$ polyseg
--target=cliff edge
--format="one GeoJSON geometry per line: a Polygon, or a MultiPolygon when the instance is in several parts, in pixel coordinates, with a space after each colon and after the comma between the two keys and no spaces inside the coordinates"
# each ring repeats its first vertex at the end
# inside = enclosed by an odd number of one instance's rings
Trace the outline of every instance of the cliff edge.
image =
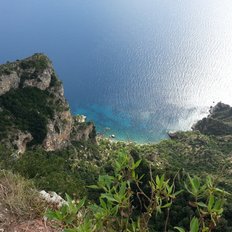
{"type": "Polygon", "coordinates": [[[204,134],[209,135],[221,136],[228,135],[232,135],[232,107],[226,104],[219,102],[213,107],[211,107],[209,115],[196,123],[192,128],[193,130],[197,130],[204,134]]]}
{"type": "Polygon", "coordinates": [[[35,54],[28,58],[14,62],[0,65],[0,141],[8,146],[13,146],[17,153],[24,153],[27,146],[41,145],[47,151],[53,151],[69,145],[72,141],[89,140],[95,141],[95,128],[93,123],[79,122],[76,118],[72,116],[69,106],[64,96],[64,90],[61,81],[58,79],[52,64],[48,57],[43,54],[35,54]]]}

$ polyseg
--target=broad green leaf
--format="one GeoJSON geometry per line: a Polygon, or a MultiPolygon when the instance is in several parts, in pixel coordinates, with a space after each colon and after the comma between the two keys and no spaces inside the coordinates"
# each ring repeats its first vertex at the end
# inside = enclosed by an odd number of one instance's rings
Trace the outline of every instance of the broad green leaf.
{"type": "Polygon", "coordinates": [[[100,199],[100,204],[102,208],[106,209],[107,207],[106,203],[105,202],[101,197],[100,199]]]}
{"type": "Polygon", "coordinates": [[[208,187],[212,188],[213,186],[213,182],[211,176],[207,176],[206,178],[206,182],[208,186],[208,187]]]}
{"type": "Polygon", "coordinates": [[[99,186],[95,185],[91,185],[86,187],[89,187],[87,188],[96,189],[100,189],[99,186]]]}
{"type": "Polygon", "coordinates": [[[219,201],[218,199],[215,203],[214,208],[216,210],[220,210],[223,204],[223,200],[221,198],[219,201]]]}
{"type": "Polygon", "coordinates": [[[173,183],[170,187],[168,184],[166,188],[167,188],[168,195],[169,194],[171,194],[174,186],[173,183]]]}
{"type": "Polygon", "coordinates": [[[159,187],[160,183],[160,179],[158,175],[156,175],[156,183],[159,187]]]}
{"type": "Polygon", "coordinates": [[[164,181],[164,174],[163,174],[160,179],[160,181],[161,187],[163,185],[164,181]]]}
{"type": "Polygon", "coordinates": [[[107,194],[102,194],[101,197],[104,198],[105,198],[111,202],[118,202],[114,197],[107,194]]]}
{"type": "Polygon", "coordinates": [[[199,220],[195,217],[191,220],[190,227],[190,232],[199,232],[199,220]]]}
{"type": "Polygon", "coordinates": [[[135,169],[139,166],[142,160],[141,159],[139,160],[134,164],[132,168],[135,169]]]}
{"type": "Polygon", "coordinates": [[[178,230],[180,232],[185,232],[185,230],[183,228],[179,227],[174,227],[174,229],[178,230]]]}
{"type": "Polygon", "coordinates": [[[194,195],[197,195],[198,191],[197,187],[198,185],[196,178],[192,178],[189,176],[188,175],[189,179],[192,189],[192,191],[194,195]]]}
{"type": "Polygon", "coordinates": [[[119,194],[121,195],[125,194],[126,190],[127,184],[126,182],[122,182],[120,187],[119,194]]]}
{"type": "Polygon", "coordinates": [[[211,194],[209,198],[208,207],[209,212],[212,208],[214,203],[214,196],[211,194]]]}
{"type": "Polygon", "coordinates": [[[232,195],[230,193],[225,191],[218,188],[214,188],[215,191],[219,193],[221,193],[225,195],[232,195]]]}
{"type": "Polygon", "coordinates": [[[197,202],[197,205],[201,207],[207,208],[207,205],[205,203],[201,202],[197,202]]]}

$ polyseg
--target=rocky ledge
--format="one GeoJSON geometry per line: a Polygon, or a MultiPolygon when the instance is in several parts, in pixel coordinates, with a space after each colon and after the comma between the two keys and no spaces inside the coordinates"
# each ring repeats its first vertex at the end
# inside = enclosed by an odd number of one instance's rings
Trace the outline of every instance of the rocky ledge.
{"type": "Polygon", "coordinates": [[[209,135],[222,136],[227,135],[231,135],[232,133],[232,107],[226,104],[220,102],[215,105],[215,106],[210,108],[210,114],[206,117],[196,123],[192,128],[193,130],[197,130],[204,134],[209,135]]]}
{"type": "Polygon", "coordinates": [[[32,146],[41,145],[47,151],[53,151],[69,145],[72,141],[89,140],[95,141],[95,127],[93,123],[79,122],[71,114],[69,106],[64,96],[64,90],[61,81],[58,79],[51,62],[48,57],[42,54],[35,54],[28,58],[14,62],[0,65],[0,141],[8,146],[13,146],[17,153],[24,153],[26,146],[32,146]]]}

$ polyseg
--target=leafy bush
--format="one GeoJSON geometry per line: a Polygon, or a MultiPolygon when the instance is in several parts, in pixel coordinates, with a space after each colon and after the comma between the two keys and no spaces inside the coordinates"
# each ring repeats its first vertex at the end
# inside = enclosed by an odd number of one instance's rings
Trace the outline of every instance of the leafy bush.
{"type": "MultiPolygon", "coordinates": [[[[183,190],[175,191],[174,181],[173,183],[165,179],[164,175],[160,176],[156,175],[155,180],[150,169],[150,178],[149,185],[150,191],[148,195],[140,186],[143,176],[138,176],[136,169],[140,166],[141,160],[135,162],[131,156],[120,153],[114,163],[114,175],[100,175],[97,184],[88,186],[93,189],[101,189],[102,192],[99,198],[99,204],[94,203],[84,207],[84,200],[81,200],[77,205],[67,196],[68,203],[57,211],[47,211],[48,218],[58,220],[65,227],[64,231],[77,232],[86,231],[84,232],[117,231],[134,232],[145,231],[151,231],[149,227],[152,216],[159,214],[165,209],[170,210],[173,202],[183,190]],[[134,198],[139,198],[140,205],[134,205],[134,198]],[[132,190],[132,184],[135,184],[136,190],[132,190]]],[[[207,178],[205,183],[202,184],[199,178],[189,176],[188,181],[185,185],[187,192],[193,197],[193,201],[188,204],[196,209],[196,217],[193,217],[190,224],[190,232],[206,231],[210,232],[215,228],[223,211],[224,198],[225,192],[215,187],[210,177],[207,178]]],[[[163,222],[163,231],[167,231],[169,227],[168,223],[169,219],[169,212],[163,222]]],[[[186,229],[179,227],[174,228],[180,232],[184,232],[186,229]]]]}

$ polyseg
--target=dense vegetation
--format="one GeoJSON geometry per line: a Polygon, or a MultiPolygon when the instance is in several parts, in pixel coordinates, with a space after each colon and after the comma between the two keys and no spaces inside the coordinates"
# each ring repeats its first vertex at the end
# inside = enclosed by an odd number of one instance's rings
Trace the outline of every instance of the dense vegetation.
{"type": "MultiPolygon", "coordinates": [[[[46,215],[50,218],[58,221],[63,224],[65,231],[87,232],[116,231],[138,232],[157,231],[166,231],[169,229],[175,229],[181,232],[185,232],[185,228],[179,227],[171,228],[169,224],[169,214],[172,204],[184,190],[176,190],[175,182],[175,178],[171,181],[165,179],[164,175],[154,177],[150,168],[149,173],[149,180],[145,189],[143,185],[143,176],[138,175],[137,170],[142,160],[134,161],[133,157],[123,153],[119,153],[116,159],[113,163],[113,175],[100,175],[98,179],[97,185],[92,185],[88,188],[102,190],[99,200],[99,204],[92,203],[84,208],[85,199],[82,199],[78,204],[74,203],[67,194],[67,203],[61,209],[54,211],[49,210],[46,215]],[[165,218],[160,218],[158,223],[150,223],[154,215],[160,214],[166,210],[165,218]]],[[[205,183],[202,183],[198,177],[193,177],[188,176],[188,182],[185,182],[185,186],[186,192],[190,195],[189,200],[190,204],[194,210],[190,226],[190,232],[206,231],[211,232],[216,226],[223,211],[224,198],[225,192],[215,186],[211,178],[207,177],[205,183]]]]}
{"type": "MultiPolygon", "coordinates": [[[[99,189],[91,189],[86,186],[97,184],[98,176],[107,174],[112,175],[114,172],[114,160],[118,157],[118,153],[123,152],[131,155],[135,161],[142,160],[137,170],[138,175],[144,175],[142,180],[141,187],[145,191],[149,191],[147,187],[149,180],[149,170],[150,166],[154,176],[158,175],[160,176],[165,173],[165,177],[172,179],[175,177],[175,183],[176,189],[185,189],[183,179],[186,180],[187,174],[200,176],[203,179],[210,175],[219,187],[231,193],[231,157],[230,152],[232,148],[232,137],[224,137],[207,136],[197,132],[178,132],[176,139],[162,141],[161,143],[152,145],[127,144],[122,142],[112,143],[107,140],[100,140],[98,145],[90,143],[75,143],[70,147],[61,151],[53,152],[46,152],[41,149],[29,150],[18,160],[10,156],[10,152],[3,149],[0,152],[2,161],[1,166],[5,168],[10,168],[16,172],[34,181],[38,189],[54,190],[63,195],[67,193],[75,199],[79,199],[86,196],[89,201],[97,202],[101,192],[99,189]]],[[[189,194],[183,192],[173,203],[169,213],[169,227],[177,226],[189,228],[190,219],[193,217],[195,211],[189,204],[189,194]]],[[[223,218],[219,220],[218,231],[231,231],[232,227],[230,219],[232,216],[232,203],[230,195],[225,205],[225,210],[223,214],[223,218]]],[[[153,215],[150,225],[150,231],[163,231],[163,222],[167,212],[165,211],[157,215],[153,215]]]]}
{"type": "Polygon", "coordinates": [[[46,127],[48,119],[53,117],[53,113],[55,107],[50,97],[48,92],[40,90],[36,88],[32,88],[28,87],[22,89],[12,90],[5,94],[0,97],[0,105],[1,109],[0,114],[0,139],[4,138],[9,131],[12,127],[16,127],[23,131],[29,131],[32,135],[34,139],[34,143],[38,144],[42,142],[46,135],[46,127]]]}
{"type": "Polygon", "coordinates": [[[28,69],[36,69],[37,71],[46,69],[48,66],[48,62],[49,62],[47,57],[41,54],[35,54],[33,57],[33,59],[27,60],[27,59],[20,62],[20,65],[19,63],[20,68],[25,69],[23,70],[28,69]]]}

